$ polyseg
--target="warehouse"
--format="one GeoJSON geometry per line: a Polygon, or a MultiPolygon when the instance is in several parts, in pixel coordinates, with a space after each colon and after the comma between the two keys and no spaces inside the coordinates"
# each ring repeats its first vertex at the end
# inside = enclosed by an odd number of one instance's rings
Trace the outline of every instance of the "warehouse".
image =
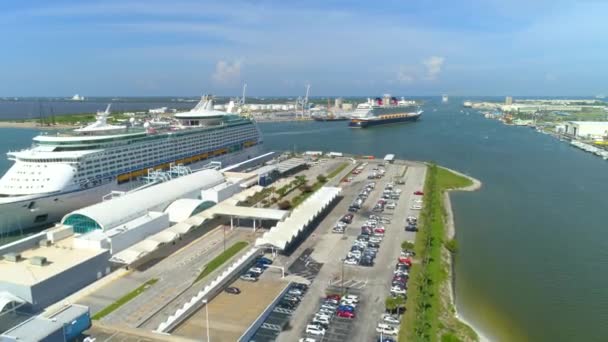
{"type": "Polygon", "coordinates": [[[602,140],[608,136],[608,122],[592,121],[569,121],[564,124],[564,133],[575,138],[587,139],[594,140],[602,140]]]}
{"type": "Polygon", "coordinates": [[[85,306],[75,304],[71,304],[64,307],[59,311],[50,315],[47,317],[42,315],[33,317],[6,331],[0,337],[0,341],[12,342],[25,341],[62,342],[73,341],[86,330],[91,327],[91,322],[89,308],[85,306]]]}

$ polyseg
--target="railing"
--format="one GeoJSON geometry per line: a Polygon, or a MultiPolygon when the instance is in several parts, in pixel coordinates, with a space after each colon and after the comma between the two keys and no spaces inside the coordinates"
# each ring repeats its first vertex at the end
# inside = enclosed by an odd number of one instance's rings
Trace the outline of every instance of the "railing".
{"type": "Polygon", "coordinates": [[[245,254],[232,264],[209,284],[206,286],[173,314],[168,317],[165,321],[161,323],[155,331],[158,333],[166,333],[172,330],[180,324],[184,319],[188,317],[202,306],[204,298],[210,298],[216,295],[218,288],[224,285],[226,281],[231,279],[235,272],[239,271],[251,261],[261,250],[257,248],[252,248],[245,254]]]}

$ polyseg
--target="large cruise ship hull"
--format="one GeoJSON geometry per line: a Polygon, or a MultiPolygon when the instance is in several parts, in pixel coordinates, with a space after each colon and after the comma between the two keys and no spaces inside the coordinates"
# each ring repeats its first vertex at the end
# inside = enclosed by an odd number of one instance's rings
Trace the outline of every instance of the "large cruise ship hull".
{"type": "MultiPolygon", "coordinates": [[[[113,191],[129,191],[142,183],[130,182],[119,184],[116,181],[87,189],[55,194],[34,195],[21,197],[14,201],[8,202],[6,198],[0,198],[0,236],[31,229],[49,226],[59,221],[69,212],[100,202],[104,196],[113,191]]],[[[219,161],[224,166],[239,163],[258,156],[264,152],[261,144],[225,155],[212,158],[189,165],[193,169],[199,168],[213,161],[219,161]]]]}
{"type": "Polygon", "coordinates": [[[368,118],[370,119],[364,118],[361,119],[357,118],[353,118],[349,123],[349,127],[354,128],[365,128],[382,125],[402,123],[409,122],[417,121],[420,117],[422,113],[417,113],[411,115],[399,117],[387,118],[368,118]]]}

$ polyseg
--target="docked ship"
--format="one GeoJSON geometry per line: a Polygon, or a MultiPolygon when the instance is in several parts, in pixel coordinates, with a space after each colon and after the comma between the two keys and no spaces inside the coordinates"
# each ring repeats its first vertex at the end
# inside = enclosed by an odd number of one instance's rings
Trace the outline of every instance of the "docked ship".
{"type": "Polygon", "coordinates": [[[409,122],[418,120],[422,114],[422,112],[415,101],[407,101],[402,98],[400,100],[385,94],[383,98],[368,99],[367,102],[359,104],[356,109],[351,115],[349,127],[354,128],[364,128],[379,125],[409,122]]]}
{"type": "Polygon", "coordinates": [[[7,152],[8,159],[15,162],[0,180],[0,234],[53,224],[70,211],[99,202],[106,195],[114,191],[128,191],[144,184],[144,179],[154,170],[167,170],[176,165],[182,165],[194,170],[212,162],[220,162],[224,165],[239,163],[262,154],[262,136],[256,124],[252,119],[229,113],[213,110],[213,96],[203,96],[200,102],[190,111],[177,113],[165,121],[150,120],[137,127],[133,121],[123,126],[109,124],[107,120],[110,114],[109,107],[103,112],[98,112],[94,123],[67,133],[45,134],[34,137],[32,147],[18,152],[7,152]]]}

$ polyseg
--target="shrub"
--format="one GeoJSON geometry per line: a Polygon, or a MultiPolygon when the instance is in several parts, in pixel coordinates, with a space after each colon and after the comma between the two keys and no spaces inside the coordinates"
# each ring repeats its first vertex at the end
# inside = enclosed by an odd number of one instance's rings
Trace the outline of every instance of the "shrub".
{"type": "Polygon", "coordinates": [[[283,210],[287,210],[291,208],[291,204],[290,201],[286,200],[279,202],[278,205],[279,209],[283,210]]]}
{"type": "Polygon", "coordinates": [[[319,175],[318,175],[316,179],[317,179],[317,181],[321,183],[325,183],[327,181],[327,177],[325,175],[321,174],[319,175]]]}
{"type": "Polygon", "coordinates": [[[453,254],[457,253],[458,249],[458,245],[456,240],[455,239],[451,239],[445,242],[445,244],[446,249],[447,249],[453,254]]]}
{"type": "Polygon", "coordinates": [[[413,250],[414,248],[414,243],[409,241],[404,241],[403,243],[402,241],[401,248],[403,250],[413,250]]]}

